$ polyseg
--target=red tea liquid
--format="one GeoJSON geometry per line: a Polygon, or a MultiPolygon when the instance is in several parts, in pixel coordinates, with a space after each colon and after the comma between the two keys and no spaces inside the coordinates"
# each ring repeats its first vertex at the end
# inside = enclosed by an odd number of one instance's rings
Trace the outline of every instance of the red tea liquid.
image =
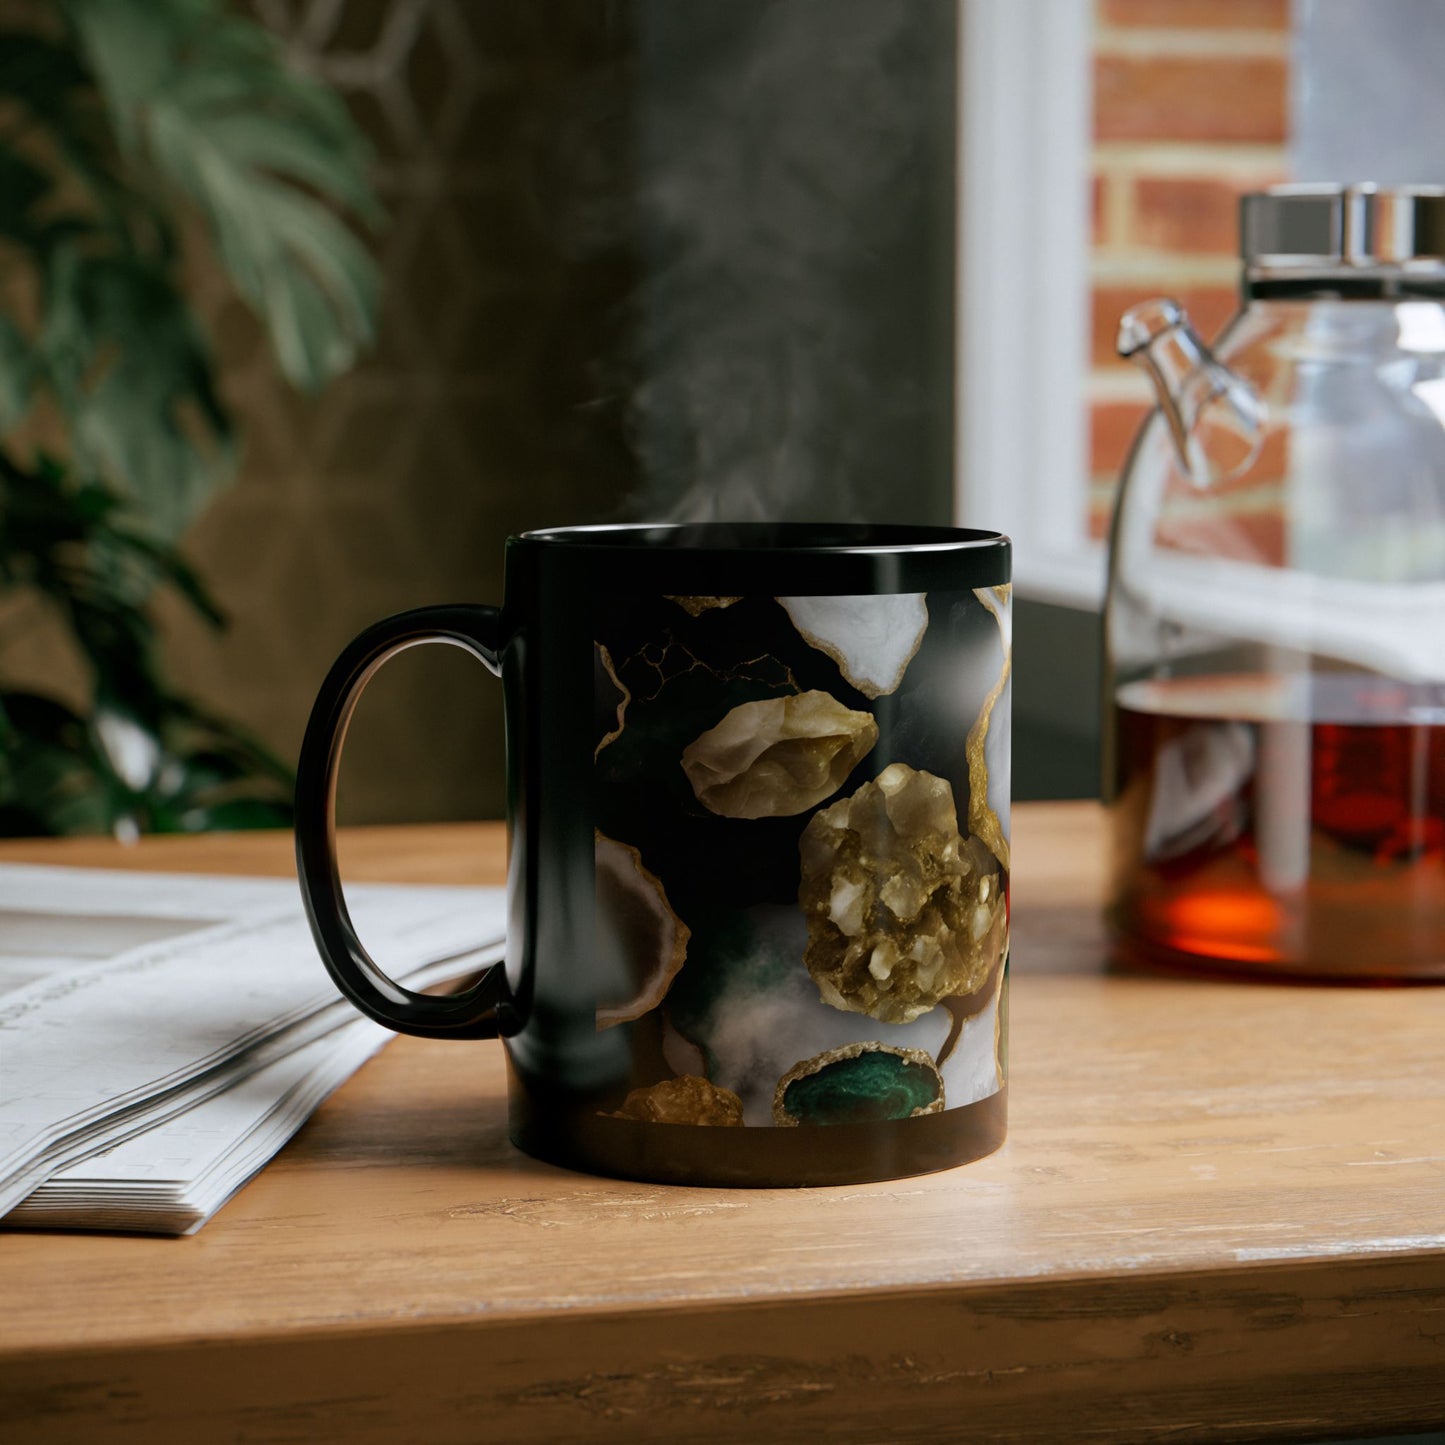
{"type": "Polygon", "coordinates": [[[1155,963],[1357,978],[1445,978],[1445,689],[1327,672],[1294,678],[1227,676],[1136,682],[1120,687],[1115,699],[1114,922],[1124,954],[1155,963]]]}

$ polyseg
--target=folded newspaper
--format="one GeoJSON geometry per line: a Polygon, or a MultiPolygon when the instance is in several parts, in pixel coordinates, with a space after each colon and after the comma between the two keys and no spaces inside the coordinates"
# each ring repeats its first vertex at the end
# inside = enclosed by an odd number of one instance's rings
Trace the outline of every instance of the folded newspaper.
{"type": "MultiPolygon", "coordinates": [[[[341,999],[316,956],[294,881],[0,865],[0,1226],[192,1233],[284,1145],[322,1100],[392,1036],[341,999]]],[[[470,975],[503,954],[505,912],[503,889],[366,885],[347,890],[352,918],[379,964],[413,988],[431,988],[470,975]]]]}

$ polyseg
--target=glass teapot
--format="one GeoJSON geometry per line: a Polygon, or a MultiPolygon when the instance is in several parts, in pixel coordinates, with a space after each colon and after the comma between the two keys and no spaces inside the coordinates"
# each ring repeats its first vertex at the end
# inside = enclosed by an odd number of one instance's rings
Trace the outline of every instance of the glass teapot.
{"type": "Polygon", "coordinates": [[[1106,789],[1115,840],[1111,916],[1122,953],[1154,964],[1352,978],[1445,978],[1445,191],[1359,187],[1280,187],[1242,200],[1243,306],[1211,351],[1172,301],[1147,301],[1122,318],[1118,349],[1149,373],[1158,397],[1126,464],[1112,527],[1106,625],[1106,789]]]}

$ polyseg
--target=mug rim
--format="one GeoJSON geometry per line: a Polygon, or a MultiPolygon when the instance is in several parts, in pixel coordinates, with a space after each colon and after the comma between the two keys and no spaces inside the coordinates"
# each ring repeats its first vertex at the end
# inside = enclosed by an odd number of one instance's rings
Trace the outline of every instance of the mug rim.
{"type": "Polygon", "coordinates": [[[733,554],[747,550],[773,557],[802,556],[852,556],[935,555],[953,553],[982,553],[1012,546],[1007,535],[993,530],[923,524],[839,522],[632,522],[576,525],[532,530],[510,537],[508,546],[522,544],[546,548],[630,553],[643,549],[668,554],[733,554]]]}

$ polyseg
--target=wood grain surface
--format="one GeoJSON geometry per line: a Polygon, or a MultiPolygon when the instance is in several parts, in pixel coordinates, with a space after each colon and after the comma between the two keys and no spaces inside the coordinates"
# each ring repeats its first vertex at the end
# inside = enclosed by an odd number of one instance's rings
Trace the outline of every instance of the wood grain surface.
{"type": "MultiPolygon", "coordinates": [[[[680,1189],[587,1178],[529,1160],[507,1144],[500,1046],[397,1039],[332,1099],[276,1161],[192,1240],[0,1234],[0,1439],[19,1441],[793,1439],[807,1433],[838,1441],[1302,1439],[1445,1425],[1445,990],[1284,986],[1110,974],[1098,912],[1105,835],[1092,805],[1031,805],[1016,809],[1010,1142],[993,1158],[929,1178],[808,1192],[680,1189]]],[[[356,830],[345,842],[349,878],[463,882],[501,879],[504,845],[497,827],[356,830]]],[[[257,835],[148,843],[127,851],[106,842],[4,845],[0,858],[277,874],[290,870],[287,839],[257,835]]]]}

